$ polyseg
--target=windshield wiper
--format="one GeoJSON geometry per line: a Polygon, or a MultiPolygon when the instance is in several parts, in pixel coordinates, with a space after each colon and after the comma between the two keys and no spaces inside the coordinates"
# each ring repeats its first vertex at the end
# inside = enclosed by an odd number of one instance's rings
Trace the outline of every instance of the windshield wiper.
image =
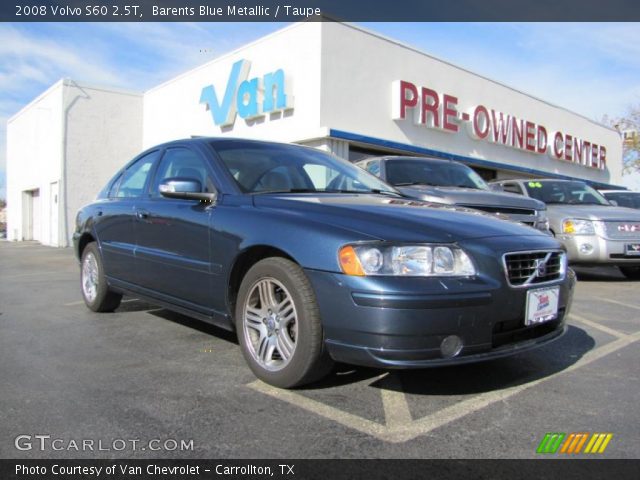
{"type": "Polygon", "coordinates": [[[391,191],[387,190],[373,189],[368,192],[365,193],[373,193],[383,195],[387,195],[399,197],[404,197],[404,195],[398,192],[391,191]]]}
{"type": "Polygon", "coordinates": [[[437,185],[432,183],[426,182],[414,181],[416,182],[405,182],[395,183],[394,186],[413,186],[417,185],[432,186],[437,186],[437,185]]]}
{"type": "Polygon", "coordinates": [[[389,195],[403,197],[403,195],[397,192],[379,189],[363,190],[333,189],[318,189],[296,188],[291,189],[269,190],[250,192],[254,194],[266,194],[299,193],[334,193],[357,194],[372,194],[389,195]]]}
{"type": "Polygon", "coordinates": [[[263,194],[294,193],[320,193],[325,191],[323,190],[312,189],[304,188],[292,188],[294,189],[267,190],[252,192],[250,193],[257,194],[263,194]]]}
{"type": "Polygon", "coordinates": [[[358,194],[374,194],[389,195],[403,197],[402,193],[386,190],[377,189],[365,190],[360,190],[338,189],[332,189],[328,190],[319,190],[319,192],[332,193],[358,194]]]}

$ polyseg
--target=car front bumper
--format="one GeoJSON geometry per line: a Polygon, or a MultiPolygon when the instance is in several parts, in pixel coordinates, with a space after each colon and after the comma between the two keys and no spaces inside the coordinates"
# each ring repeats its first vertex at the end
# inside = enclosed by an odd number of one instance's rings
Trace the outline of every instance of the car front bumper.
{"type": "Polygon", "coordinates": [[[568,259],[571,264],[582,265],[599,265],[603,264],[625,266],[640,266],[640,256],[634,256],[626,255],[625,250],[627,244],[640,244],[640,239],[616,240],[604,238],[598,235],[557,235],[556,239],[563,243],[567,251],[568,259]]]}
{"type": "Polygon", "coordinates": [[[476,362],[511,355],[543,345],[560,337],[566,330],[565,321],[572,299],[576,275],[570,270],[564,280],[543,286],[560,285],[559,311],[557,319],[534,326],[525,326],[524,322],[527,288],[510,288],[506,283],[486,277],[462,278],[437,278],[360,277],[310,270],[306,270],[315,290],[322,318],[326,344],[330,354],[334,360],[357,365],[387,368],[422,368],[476,362]],[[441,348],[442,341],[449,335],[456,335],[462,339],[463,347],[458,355],[448,358],[443,355],[441,348]]]}

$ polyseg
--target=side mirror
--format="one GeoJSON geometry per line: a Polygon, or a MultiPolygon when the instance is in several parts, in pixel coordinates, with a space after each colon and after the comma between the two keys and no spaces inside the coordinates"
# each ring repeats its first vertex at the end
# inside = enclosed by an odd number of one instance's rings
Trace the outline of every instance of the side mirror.
{"type": "Polygon", "coordinates": [[[501,192],[503,191],[503,189],[502,185],[498,184],[489,184],[489,186],[492,191],[501,192]]]}
{"type": "Polygon", "coordinates": [[[178,177],[164,179],[159,186],[159,192],[163,197],[179,199],[196,200],[208,203],[214,203],[217,197],[217,193],[202,192],[202,185],[200,181],[194,178],[178,177]]]}
{"type": "Polygon", "coordinates": [[[614,206],[619,206],[618,202],[615,200],[609,200],[609,203],[614,206]]]}

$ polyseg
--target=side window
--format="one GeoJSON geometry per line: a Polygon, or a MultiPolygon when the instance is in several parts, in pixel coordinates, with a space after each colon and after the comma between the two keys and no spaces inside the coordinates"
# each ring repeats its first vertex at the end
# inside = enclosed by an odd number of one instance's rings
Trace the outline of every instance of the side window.
{"type": "Polygon", "coordinates": [[[154,151],[144,156],[138,160],[125,171],[122,178],[119,183],[116,196],[118,198],[129,198],[142,196],[151,168],[158,157],[158,152],[154,151]]]}
{"type": "Polygon", "coordinates": [[[380,161],[378,160],[371,160],[366,166],[366,171],[376,176],[380,176],[380,161]]]}
{"type": "Polygon", "coordinates": [[[215,187],[208,172],[207,167],[204,160],[194,152],[186,148],[179,147],[167,149],[158,167],[153,184],[151,188],[151,195],[154,197],[161,197],[159,190],[159,186],[162,181],[168,178],[173,178],[177,177],[195,179],[201,183],[203,192],[215,192],[215,187]]]}
{"type": "Polygon", "coordinates": [[[504,183],[506,184],[502,184],[502,190],[505,192],[513,193],[521,195],[523,194],[523,192],[521,188],[518,184],[512,183],[504,183]]]}
{"type": "Polygon", "coordinates": [[[117,195],[117,193],[121,180],[122,182],[123,174],[120,174],[117,178],[117,179],[113,181],[109,190],[107,197],[110,198],[115,198],[117,195]]]}

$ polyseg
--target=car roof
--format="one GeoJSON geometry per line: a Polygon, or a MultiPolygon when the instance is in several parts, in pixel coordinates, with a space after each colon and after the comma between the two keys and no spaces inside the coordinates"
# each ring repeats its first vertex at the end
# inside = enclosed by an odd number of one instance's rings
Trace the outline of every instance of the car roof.
{"type": "Polygon", "coordinates": [[[604,190],[599,190],[599,192],[604,193],[625,193],[640,194],[640,192],[629,190],[624,190],[618,189],[614,190],[608,189],[602,189],[604,190]]]}

